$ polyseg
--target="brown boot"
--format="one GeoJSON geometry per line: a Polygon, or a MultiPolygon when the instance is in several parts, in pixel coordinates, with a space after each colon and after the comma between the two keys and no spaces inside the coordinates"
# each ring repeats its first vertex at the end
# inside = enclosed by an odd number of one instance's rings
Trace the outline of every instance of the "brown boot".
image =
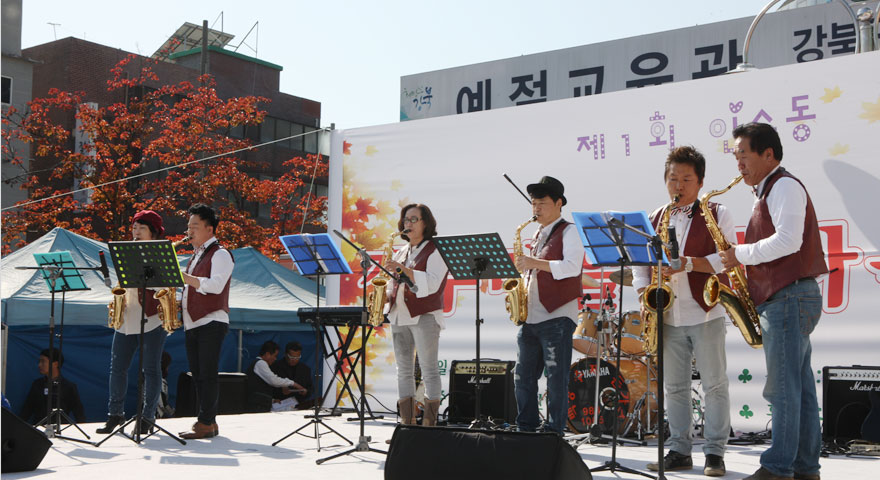
{"type": "MultiPolygon", "coordinates": [[[[410,425],[416,424],[415,411],[415,402],[413,397],[407,397],[398,400],[397,405],[401,424],[410,425]]],[[[391,439],[386,440],[386,444],[391,444],[391,439]]]]}
{"type": "Polygon", "coordinates": [[[422,422],[422,426],[436,426],[441,400],[428,400],[426,399],[422,422]]]}

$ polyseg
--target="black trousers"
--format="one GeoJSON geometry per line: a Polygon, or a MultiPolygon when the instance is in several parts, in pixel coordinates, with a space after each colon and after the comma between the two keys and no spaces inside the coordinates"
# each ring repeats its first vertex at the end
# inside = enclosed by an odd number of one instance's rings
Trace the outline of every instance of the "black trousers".
{"type": "Polygon", "coordinates": [[[207,425],[213,425],[218,410],[219,396],[219,361],[221,348],[228,329],[228,323],[213,321],[205,325],[187,330],[185,341],[189,366],[195,383],[199,407],[198,416],[198,421],[207,425]]]}

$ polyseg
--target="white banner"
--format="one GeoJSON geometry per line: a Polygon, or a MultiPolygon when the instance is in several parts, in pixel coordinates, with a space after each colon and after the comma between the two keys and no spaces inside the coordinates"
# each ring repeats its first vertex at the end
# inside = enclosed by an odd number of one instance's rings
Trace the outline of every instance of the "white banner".
{"type": "MultiPolygon", "coordinates": [[[[785,146],[782,165],[804,182],[815,204],[831,274],[820,279],[824,297],[823,317],[813,336],[813,362],[821,398],[821,367],[837,365],[880,365],[880,330],[876,325],[880,284],[880,228],[876,211],[880,189],[877,143],[880,130],[880,51],[751,72],[507,109],[337,132],[330,178],[330,224],[378,256],[389,234],[395,230],[400,207],[413,201],[429,205],[437,218],[439,235],[498,232],[510,248],[515,228],[532,214],[528,202],[501,177],[505,172],[523,189],[546,174],[564,182],[568,204],[562,211],[567,219],[573,211],[650,210],[668,202],[662,174],[666,153],[676,145],[694,145],[708,157],[703,193],[726,186],[738,174],[731,150],[734,126],[758,120],[776,126],[785,146]]],[[[742,431],[762,431],[769,423],[769,404],[760,396],[766,373],[763,352],[748,347],[735,327],[728,325],[727,348],[733,426],[742,431]]],[[[445,295],[446,330],[441,334],[440,359],[445,394],[452,361],[474,358],[476,290],[473,282],[449,279],[445,295]]],[[[516,360],[516,328],[507,317],[500,280],[484,281],[480,289],[482,357],[516,360]]],[[[397,396],[390,327],[379,327],[369,346],[368,391],[393,410],[397,396]]],[[[750,216],[753,198],[749,188],[741,184],[716,199],[733,211],[740,237],[750,216]]],[[[635,291],[608,281],[609,271],[588,267],[587,272],[611,289],[615,304],[626,311],[638,309],[635,291]]],[[[359,303],[362,284],[358,275],[339,279],[339,304],[359,303]]],[[[591,307],[598,308],[599,288],[585,289],[594,299],[591,307]]],[[[343,249],[355,270],[359,270],[353,250],[343,249]]],[[[525,228],[522,238],[530,238],[536,227],[525,228]]]]}

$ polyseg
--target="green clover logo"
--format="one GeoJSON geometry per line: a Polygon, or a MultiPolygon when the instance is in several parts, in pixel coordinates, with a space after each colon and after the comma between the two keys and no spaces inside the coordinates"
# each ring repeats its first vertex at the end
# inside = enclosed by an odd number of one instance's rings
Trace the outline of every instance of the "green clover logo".
{"type": "Polygon", "coordinates": [[[739,413],[740,416],[745,418],[748,419],[754,415],[754,412],[750,409],[748,405],[743,405],[742,409],[739,413]]]}
{"type": "Polygon", "coordinates": [[[738,377],[738,378],[741,382],[745,384],[753,378],[748,369],[743,369],[742,375],[741,373],[738,377]]]}

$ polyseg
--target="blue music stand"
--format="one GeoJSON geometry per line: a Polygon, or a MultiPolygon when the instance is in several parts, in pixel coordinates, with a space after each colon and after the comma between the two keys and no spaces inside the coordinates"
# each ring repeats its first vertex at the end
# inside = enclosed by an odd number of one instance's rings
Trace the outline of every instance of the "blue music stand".
{"type": "MultiPolygon", "coordinates": [[[[655,266],[659,268],[668,264],[659,239],[645,211],[629,212],[605,211],[607,212],[576,212],[572,214],[588,258],[593,265],[602,266],[619,266],[622,279],[626,266],[655,266]]],[[[590,471],[601,471],[608,470],[613,473],[617,470],[652,478],[664,478],[663,459],[664,440],[662,430],[658,436],[659,468],[658,477],[621,465],[616,460],[616,452],[619,415],[615,413],[612,429],[612,460],[590,471]]],[[[662,311],[658,308],[657,322],[658,350],[658,429],[662,422],[664,409],[662,348],[662,311]]],[[[621,285],[619,316],[616,341],[617,345],[616,361],[619,372],[620,364],[623,318],[622,298],[623,290],[621,285]]],[[[615,389],[613,411],[616,412],[620,397],[619,391],[615,389]]],[[[600,370],[597,363],[597,373],[596,384],[599,384],[598,374],[600,370]]],[[[661,291],[658,287],[658,298],[661,291]]]]}
{"type": "MultiPolygon", "coordinates": [[[[320,391],[322,387],[319,374],[320,360],[319,345],[323,345],[320,309],[320,284],[322,275],[345,274],[354,273],[345,261],[339,248],[331,239],[330,234],[301,234],[280,236],[279,239],[302,275],[315,275],[316,289],[315,321],[313,325],[315,332],[315,342],[314,384],[320,391]]],[[[323,426],[353,446],[351,441],[325,423],[319,414],[320,402],[318,397],[314,402],[314,412],[309,421],[272,444],[274,446],[310,425],[314,425],[314,437],[320,451],[320,435],[319,426],[323,426]]]]}

